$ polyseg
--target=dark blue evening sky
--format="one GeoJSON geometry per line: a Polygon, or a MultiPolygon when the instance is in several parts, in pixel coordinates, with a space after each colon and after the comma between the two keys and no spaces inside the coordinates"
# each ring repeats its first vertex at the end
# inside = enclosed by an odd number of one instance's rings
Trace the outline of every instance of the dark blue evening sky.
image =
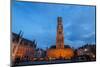
{"type": "Polygon", "coordinates": [[[42,3],[20,2],[13,2],[12,7],[12,32],[19,33],[20,29],[21,30],[24,32],[23,37],[28,39],[31,40],[36,40],[38,44],[37,46],[40,48],[44,48],[45,49],[46,47],[50,47],[51,45],[55,45],[56,41],[56,35],[57,21],[57,17],[60,16],[62,17],[63,21],[64,33],[64,37],[65,45],[69,45],[76,48],[83,45],[87,43],[91,44],[95,44],[95,6],[88,6],[76,5],[72,5],[52,4],[42,3]]]}

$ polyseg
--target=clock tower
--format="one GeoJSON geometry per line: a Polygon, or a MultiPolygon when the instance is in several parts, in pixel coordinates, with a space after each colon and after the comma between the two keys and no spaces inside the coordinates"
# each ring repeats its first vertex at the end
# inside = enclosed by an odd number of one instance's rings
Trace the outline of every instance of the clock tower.
{"type": "Polygon", "coordinates": [[[62,17],[58,17],[57,20],[57,28],[56,41],[56,48],[59,49],[63,49],[64,47],[64,39],[63,26],[62,21],[62,17]]]}

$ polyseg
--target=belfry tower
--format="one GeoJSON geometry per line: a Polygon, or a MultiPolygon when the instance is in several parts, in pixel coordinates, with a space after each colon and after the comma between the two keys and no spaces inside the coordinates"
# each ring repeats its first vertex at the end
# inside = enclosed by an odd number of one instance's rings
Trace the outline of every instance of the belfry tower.
{"type": "Polygon", "coordinates": [[[58,17],[57,20],[57,27],[56,40],[56,48],[49,48],[47,51],[47,55],[48,59],[52,60],[53,59],[54,61],[54,57],[56,59],[70,59],[74,56],[74,52],[73,49],[72,49],[68,47],[64,47],[64,34],[63,30],[62,17],[58,17]]]}
{"type": "Polygon", "coordinates": [[[58,17],[57,20],[57,28],[56,41],[56,48],[59,49],[63,49],[64,47],[64,39],[63,26],[62,21],[62,17],[58,17]]]}

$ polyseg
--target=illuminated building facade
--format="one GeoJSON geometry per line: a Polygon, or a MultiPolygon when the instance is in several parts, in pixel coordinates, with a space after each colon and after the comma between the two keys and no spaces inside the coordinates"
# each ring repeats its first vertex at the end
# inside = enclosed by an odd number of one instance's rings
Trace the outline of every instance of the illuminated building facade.
{"type": "Polygon", "coordinates": [[[64,45],[64,35],[63,30],[62,17],[58,17],[57,20],[57,28],[56,41],[56,48],[47,49],[47,57],[50,59],[71,59],[73,57],[74,53],[72,49],[70,48],[65,48],[64,45]]]}
{"type": "Polygon", "coordinates": [[[17,58],[19,61],[27,60],[32,61],[34,57],[34,51],[36,47],[35,41],[32,42],[32,41],[22,38],[23,37],[19,34],[20,35],[13,33],[12,36],[12,60],[15,61],[16,61],[17,58]]]}

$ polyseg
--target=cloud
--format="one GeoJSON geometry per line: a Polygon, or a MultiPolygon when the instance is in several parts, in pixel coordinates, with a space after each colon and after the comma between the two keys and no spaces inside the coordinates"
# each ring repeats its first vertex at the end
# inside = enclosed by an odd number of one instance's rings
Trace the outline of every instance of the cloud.
{"type": "Polygon", "coordinates": [[[48,46],[49,47],[54,44],[56,44],[56,35],[57,21],[57,17],[60,16],[62,17],[63,22],[64,34],[65,44],[68,44],[74,47],[77,47],[82,45],[86,43],[95,43],[95,12],[95,7],[91,6],[72,5],[68,5],[54,4],[35,3],[21,2],[16,2],[11,6],[13,6],[12,11],[12,32],[16,32],[17,34],[21,29],[24,33],[24,37],[31,40],[35,39],[37,41],[38,45],[38,47],[44,48],[48,46]]]}

